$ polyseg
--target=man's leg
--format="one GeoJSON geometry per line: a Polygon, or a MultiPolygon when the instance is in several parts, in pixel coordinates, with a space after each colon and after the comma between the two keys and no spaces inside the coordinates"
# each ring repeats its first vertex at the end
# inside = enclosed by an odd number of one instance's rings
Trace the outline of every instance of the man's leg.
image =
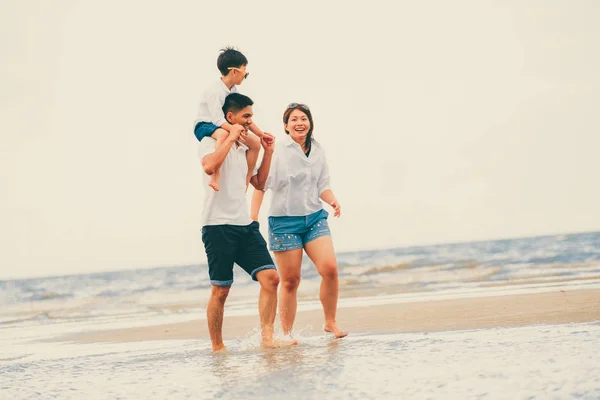
{"type": "Polygon", "coordinates": [[[262,347],[269,348],[283,347],[297,344],[297,340],[291,341],[280,341],[274,339],[274,324],[277,307],[277,287],[279,283],[279,277],[275,269],[267,269],[257,272],[256,277],[261,286],[259,297],[259,313],[261,324],[261,343],[262,347]]]}
{"type": "Polygon", "coordinates": [[[259,311],[262,333],[262,346],[267,348],[287,346],[297,344],[297,341],[285,342],[274,340],[274,323],[277,307],[277,289],[279,282],[279,278],[272,259],[266,247],[266,243],[259,230],[259,226],[258,222],[253,222],[246,227],[246,235],[240,244],[236,253],[235,262],[247,272],[254,280],[259,282],[261,286],[259,297],[259,311]]]}
{"type": "Polygon", "coordinates": [[[212,344],[213,351],[220,351],[226,349],[222,339],[222,328],[225,302],[231,286],[213,286],[207,307],[207,315],[208,327],[212,344]]]}
{"type": "Polygon", "coordinates": [[[260,271],[256,275],[256,277],[261,286],[258,303],[261,328],[262,343],[272,342],[274,333],[274,322],[276,314],[277,304],[277,287],[279,283],[279,277],[276,271],[272,269],[260,271]]]}
{"type": "Polygon", "coordinates": [[[233,276],[234,257],[230,252],[235,251],[238,227],[225,225],[216,225],[202,227],[202,238],[207,256],[209,277],[212,286],[206,312],[208,327],[213,349],[214,351],[225,350],[222,337],[223,318],[225,301],[229,293],[230,288],[234,281],[233,276]]]}

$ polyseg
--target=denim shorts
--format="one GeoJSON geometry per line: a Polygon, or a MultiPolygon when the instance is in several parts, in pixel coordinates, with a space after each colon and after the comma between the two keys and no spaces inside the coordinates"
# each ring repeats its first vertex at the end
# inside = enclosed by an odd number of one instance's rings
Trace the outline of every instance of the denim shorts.
{"type": "Polygon", "coordinates": [[[219,127],[209,122],[201,122],[197,123],[194,129],[194,133],[199,142],[200,141],[205,137],[210,136],[219,128],[219,127]]]}
{"type": "Polygon", "coordinates": [[[303,248],[305,244],[320,237],[331,235],[327,220],[328,212],[323,209],[306,216],[280,216],[268,218],[268,227],[269,249],[274,252],[281,251],[285,251],[303,248]]]}

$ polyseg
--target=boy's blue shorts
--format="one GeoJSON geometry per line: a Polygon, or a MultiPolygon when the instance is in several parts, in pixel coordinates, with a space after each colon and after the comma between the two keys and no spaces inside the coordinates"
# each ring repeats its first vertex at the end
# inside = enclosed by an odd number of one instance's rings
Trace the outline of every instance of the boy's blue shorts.
{"type": "Polygon", "coordinates": [[[268,218],[268,227],[269,249],[272,251],[285,251],[303,248],[305,244],[322,236],[329,236],[331,235],[327,220],[328,213],[325,209],[321,210],[306,216],[281,216],[268,218]]]}
{"type": "Polygon", "coordinates": [[[200,122],[198,123],[197,123],[194,129],[194,133],[198,141],[201,141],[204,137],[211,136],[219,127],[212,123],[208,122],[200,122]]]}

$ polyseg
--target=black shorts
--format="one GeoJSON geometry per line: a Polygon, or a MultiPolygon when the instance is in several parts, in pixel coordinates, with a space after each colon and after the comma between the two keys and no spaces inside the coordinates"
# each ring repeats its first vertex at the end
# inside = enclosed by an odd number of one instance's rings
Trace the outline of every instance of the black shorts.
{"type": "Polygon", "coordinates": [[[255,221],[246,226],[226,225],[210,225],[202,227],[202,237],[208,261],[208,267],[211,284],[217,286],[230,286],[233,282],[233,269],[234,263],[239,265],[243,269],[256,281],[256,274],[260,271],[268,269],[276,269],[272,259],[267,249],[266,243],[259,230],[259,223],[255,221]]]}

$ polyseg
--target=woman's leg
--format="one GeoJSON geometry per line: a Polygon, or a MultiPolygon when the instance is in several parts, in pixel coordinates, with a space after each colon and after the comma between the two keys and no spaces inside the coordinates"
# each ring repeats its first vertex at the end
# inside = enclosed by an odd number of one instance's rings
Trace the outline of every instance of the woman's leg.
{"type": "Polygon", "coordinates": [[[278,302],[279,314],[284,334],[290,334],[293,328],[297,306],[297,290],[300,283],[301,276],[302,248],[285,251],[275,251],[274,253],[277,266],[280,277],[280,294],[278,302]]]}
{"type": "Polygon", "coordinates": [[[336,316],[339,286],[338,275],[338,268],[331,236],[328,235],[319,237],[306,243],[304,248],[307,254],[313,262],[322,278],[320,290],[320,299],[323,307],[325,319],[325,331],[333,333],[338,339],[348,335],[338,327],[336,320],[336,316]]]}

